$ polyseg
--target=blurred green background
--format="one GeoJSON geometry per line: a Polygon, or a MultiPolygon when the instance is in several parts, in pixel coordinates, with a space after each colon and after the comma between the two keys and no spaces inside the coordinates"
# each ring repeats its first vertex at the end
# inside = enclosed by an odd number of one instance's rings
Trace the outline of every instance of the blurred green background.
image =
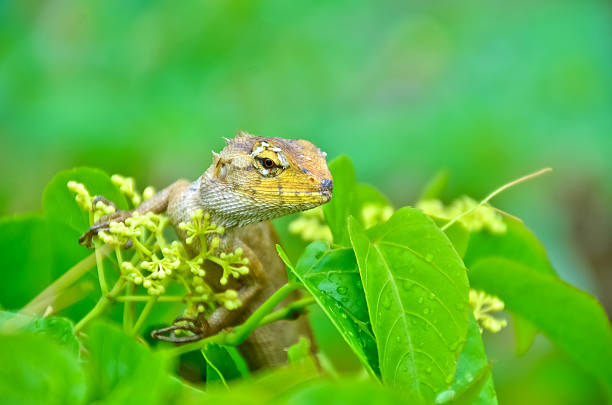
{"type": "MultiPolygon", "coordinates": [[[[451,176],[445,200],[466,193],[478,199],[507,181],[543,167],[552,166],[554,173],[519,187],[493,200],[496,205],[524,219],[546,246],[560,277],[598,296],[609,312],[612,308],[612,54],[612,6],[606,1],[327,1],[77,1],[0,1],[0,173],[0,215],[38,210],[44,186],[58,170],[84,164],[135,177],[141,185],[152,184],[160,188],[180,177],[194,179],[210,164],[212,150],[221,150],[223,136],[230,137],[240,129],[259,135],[309,139],[333,157],[345,153],[354,160],[359,179],[377,186],[398,206],[413,204],[425,182],[441,169],[447,169],[451,176]]],[[[604,401],[600,387],[541,337],[525,357],[515,359],[511,326],[502,333],[485,338],[501,403],[598,403],[604,401]]],[[[333,360],[342,368],[350,369],[355,363],[320,314],[315,313],[322,347],[339,348],[333,360]]],[[[283,238],[295,255],[301,243],[285,233],[286,220],[279,222],[283,238]]]]}

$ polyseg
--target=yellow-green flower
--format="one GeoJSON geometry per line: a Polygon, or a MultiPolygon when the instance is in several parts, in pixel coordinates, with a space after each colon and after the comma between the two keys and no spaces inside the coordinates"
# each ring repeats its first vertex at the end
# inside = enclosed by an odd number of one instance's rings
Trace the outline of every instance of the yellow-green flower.
{"type": "Polygon", "coordinates": [[[469,302],[474,314],[475,319],[478,321],[481,332],[485,329],[495,333],[499,332],[503,328],[507,326],[507,321],[504,319],[499,319],[492,316],[490,313],[502,311],[504,308],[504,303],[497,297],[484,293],[486,292],[470,289],[469,296],[469,302]]]}
{"type": "Polygon", "coordinates": [[[458,221],[464,225],[470,232],[477,232],[482,229],[486,229],[492,233],[497,234],[502,234],[506,232],[507,228],[500,213],[489,205],[478,206],[478,202],[467,196],[462,196],[451,203],[450,205],[446,206],[439,200],[427,200],[421,201],[415,206],[428,215],[449,220],[458,216],[469,210],[474,209],[474,211],[460,218],[458,221]]]}

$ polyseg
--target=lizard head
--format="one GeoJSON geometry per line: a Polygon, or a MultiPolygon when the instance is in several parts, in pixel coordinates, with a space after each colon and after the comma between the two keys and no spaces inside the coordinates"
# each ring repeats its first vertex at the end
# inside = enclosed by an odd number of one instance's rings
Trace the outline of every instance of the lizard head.
{"type": "Polygon", "coordinates": [[[213,207],[206,203],[228,226],[235,225],[241,226],[251,223],[258,222],[313,208],[331,200],[333,187],[332,178],[325,159],[326,154],[306,140],[299,140],[254,136],[240,131],[233,140],[226,140],[227,144],[219,154],[214,154],[214,162],[204,177],[215,184],[215,188],[222,196],[222,202],[213,207]]]}

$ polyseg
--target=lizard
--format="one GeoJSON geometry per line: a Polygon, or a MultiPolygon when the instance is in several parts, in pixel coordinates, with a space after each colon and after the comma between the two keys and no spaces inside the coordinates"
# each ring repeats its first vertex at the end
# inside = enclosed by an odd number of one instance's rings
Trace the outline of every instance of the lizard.
{"type": "MultiPolygon", "coordinates": [[[[186,233],[177,226],[182,222],[188,222],[196,209],[209,213],[211,222],[225,227],[219,246],[220,252],[231,252],[240,247],[248,260],[249,274],[236,280],[230,280],[225,286],[219,285],[220,267],[212,262],[205,262],[206,281],[219,291],[229,288],[237,290],[242,306],[235,310],[220,307],[207,317],[200,315],[186,327],[177,324],[152,333],[154,338],[179,343],[202,339],[241,323],[278,289],[288,281],[285,266],[275,249],[280,240],[270,220],[282,216],[314,208],[332,200],[333,180],[325,159],[327,155],[309,141],[271,137],[255,136],[241,131],[232,139],[226,139],[226,145],[220,153],[213,152],[213,164],[194,182],[181,179],[160,191],[131,211],[118,211],[99,220],[79,239],[79,243],[91,246],[92,239],[98,232],[108,229],[111,221],[124,221],[135,211],[140,214],[166,212],[177,234],[191,254],[199,253],[199,243],[185,244],[186,233]],[[194,333],[190,336],[178,337],[163,334],[177,329],[187,329],[194,333]]],[[[238,348],[251,370],[283,364],[287,359],[286,347],[297,342],[300,335],[312,336],[307,318],[303,316],[294,321],[281,321],[258,327],[238,348]]],[[[286,301],[291,301],[300,297],[296,290],[286,301]]],[[[186,321],[184,317],[176,321],[186,321]]]]}

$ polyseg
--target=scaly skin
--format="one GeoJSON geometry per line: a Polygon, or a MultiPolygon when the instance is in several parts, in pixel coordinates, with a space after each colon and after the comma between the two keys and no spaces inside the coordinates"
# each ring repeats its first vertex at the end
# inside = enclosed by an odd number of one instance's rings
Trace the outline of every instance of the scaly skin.
{"type": "MultiPolygon", "coordinates": [[[[206,319],[200,318],[194,322],[197,340],[217,333],[222,329],[240,324],[280,287],[287,282],[285,266],[276,253],[275,246],[279,241],[270,219],[313,208],[331,200],[332,178],[325,160],[325,154],[308,141],[254,136],[241,132],[218,154],[214,153],[213,164],[194,182],[179,180],[144,202],[135,210],[142,214],[151,211],[157,213],[166,211],[179,237],[184,241],[186,235],[178,227],[179,223],[189,221],[194,211],[200,209],[211,214],[211,221],[227,228],[220,243],[220,251],[231,252],[240,246],[249,260],[249,275],[236,280],[230,280],[226,286],[219,285],[220,269],[215,263],[205,262],[206,281],[219,291],[229,288],[236,289],[243,304],[239,309],[230,311],[222,306],[206,319]]],[[[286,348],[297,341],[300,335],[311,336],[308,320],[302,317],[295,321],[281,321],[257,328],[239,348],[252,370],[286,363],[286,348]]],[[[81,238],[81,243],[89,241],[94,234],[108,226],[109,221],[125,220],[132,213],[120,211],[97,224],[81,238]]],[[[199,244],[186,245],[194,255],[199,252],[199,244]]],[[[300,296],[296,293],[280,305],[284,305],[300,296]]]]}

